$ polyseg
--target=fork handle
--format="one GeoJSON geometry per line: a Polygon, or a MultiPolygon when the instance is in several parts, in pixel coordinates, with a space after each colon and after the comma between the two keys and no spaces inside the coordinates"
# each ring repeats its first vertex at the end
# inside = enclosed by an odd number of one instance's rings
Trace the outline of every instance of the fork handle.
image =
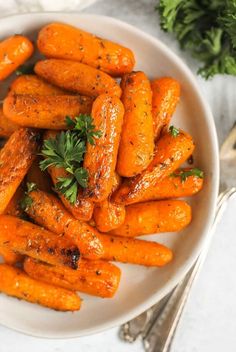
{"type": "MultiPolygon", "coordinates": [[[[185,277],[183,281],[175,288],[164,308],[162,312],[156,319],[147,333],[143,338],[144,347],[146,352],[166,352],[170,351],[171,346],[176,329],[186,303],[191,288],[199,272],[208,251],[209,245],[211,240],[211,236],[208,236],[208,240],[196,262],[190,271],[185,277]]],[[[216,225],[221,217],[229,198],[236,192],[236,188],[232,188],[220,194],[218,198],[218,202],[215,216],[211,232],[213,234],[216,225]]]]}

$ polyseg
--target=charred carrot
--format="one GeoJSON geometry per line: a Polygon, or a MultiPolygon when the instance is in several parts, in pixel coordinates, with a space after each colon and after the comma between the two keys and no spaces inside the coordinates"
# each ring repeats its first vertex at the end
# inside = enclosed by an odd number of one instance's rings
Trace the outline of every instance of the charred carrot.
{"type": "Polygon", "coordinates": [[[24,257],[21,255],[9,249],[4,247],[0,247],[0,256],[2,256],[4,261],[4,263],[11,265],[16,265],[14,264],[18,263],[22,262],[24,257]]]}
{"type": "Polygon", "coordinates": [[[100,297],[107,298],[113,297],[117,290],[119,285],[121,273],[120,269],[116,266],[110,263],[103,261],[88,261],[81,259],[78,270],[71,270],[71,269],[59,266],[51,266],[41,262],[38,262],[30,258],[27,258],[24,263],[24,269],[28,275],[37,280],[43,281],[61,287],[74,291],[79,291],[88,294],[100,297]]]}
{"type": "Polygon", "coordinates": [[[32,257],[55,265],[65,265],[77,270],[80,254],[79,249],[68,239],[57,235],[31,223],[8,215],[0,215],[0,226],[1,230],[0,235],[0,246],[32,257]]]}
{"type": "Polygon", "coordinates": [[[33,161],[35,157],[38,150],[39,133],[31,129],[27,128],[20,128],[11,135],[11,136],[0,152],[0,215],[4,212],[7,206],[21,182],[25,176],[33,161]]]}
{"type": "Polygon", "coordinates": [[[185,228],[191,221],[191,208],[186,202],[179,200],[167,200],[165,201],[157,201],[147,202],[136,204],[130,205],[126,207],[126,215],[124,223],[120,227],[113,230],[111,234],[115,235],[131,237],[166,232],[176,232],[181,230],[185,228]]]}
{"type": "Polygon", "coordinates": [[[40,159],[38,156],[33,162],[27,174],[27,182],[30,183],[35,183],[38,188],[43,191],[48,192],[52,192],[52,184],[50,176],[47,172],[43,172],[40,168],[39,165],[40,159]]]}
{"type": "Polygon", "coordinates": [[[121,130],[123,121],[124,109],[122,103],[117,97],[103,94],[98,97],[93,104],[92,111],[92,115],[96,129],[101,132],[100,138],[96,139],[95,145],[88,144],[84,159],[84,166],[87,170],[89,175],[87,188],[85,192],[86,197],[95,202],[99,202],[105,200],[109,195],[112,189],[113,177],[114,177],[121,130]]]}
{"type": "Polygon", "coordinates": [[[28,194],[31,200],[31,204],[26,209],[27,214],[38,224],[57,234],[64,234],[74,242],[79,248],[82,255],[87,258],[92,259],[98,259],[103,253],[103,249],[96,230],[87,224],[87,223],[76,220],[67,212],[62,204],[54,195],[38,190],[34,190],[28,194]]]}
{"type": "Polygon", "coordinates": [[[118,83],[110,76],[106,73],[84,64],[78,62],[66,60],[61,60],[52,59],[48,60],[40,61],[35,65],[35,71],[39,76],[43,78],[47,81],[55,85],[72,92],[81,94],[93,97],[103,94],[107,94],[114,95],[120,97],[121,93],[121,89],[118,83]]]}
{"type": "Polygon", "coordinates": [[[153,80],[151,83],[152,93],[153,91],[152,104],[152,109],[154,128],[154,134],[156,141],[160,136],[161,132],[165,129],[167,129],[171,118],[175,110],[180,98],[180,86],[179,82],[172,78],[168,77],[161,77],[163,78],[153,80]]]}
{"type": "Polygon", "coordinates": [[[121,176],[130,177],[135,176],[147,168],[153,158],[154,146],[153,124],[152,113],[152,94],[149,80],[143,72],[133,72],[122,77],[121,86],[123,92],[121,99],[124,105],[125,111],[124,118],[124,122],[122,130],[117,163],[117,171],[121,176]]]}
{"type": "Polygon", "coordinates": [[[16,94],[30,94],[36,95],[34,94],[41,95],[64,95],[68,94],[63,90],[49,83],[48,83],[41,78],[35,75],[22,75],[18,77],[12,82],[12,83],[10,87],[10,92],[16,94]]]}
{"type": "Polygon", "coordinates": [[[79,297],[74,292],[48,284],[42,282],[31,278],[18,268],[14,268],[8,265],[4,264],[0,264],[0,292],[4,293],[8,295],[22,299],[32,303],[36,303],[46,307],[61,311],[74,311],[79,310],[81,305],[81,301],[79,297]]]}
{"type": "Polygon", "coordinates": [[[19,127],[20,126],[16,124],[7,118],[3,113],[3,110],[1,105],[0,110],[0,137],[10,137],[11,134],[16,131],[19,127]]]}
{"type": "Polygon", "coordinates": [[[21,65],[32,55],[33,51],[33,46],[31,42],[26,37],[19,35],[15,35],[6,39],[0,43],[0,80],[4,80],[8,76],[21,65]]]}
{"type": "Polygon", "coordinates": [[[121,262],[141,265],[148,266],[161,266],[165,265],[171,261],[173,256],[172,251],[163,245],[159,244],[155,242],[151,242],[132,238],[102,234],[101,238],[104,249],[103,259],[121,262]]]}
{"type": "Polygon", "coordinates": [[[195,175],[191,175],[187,176],[185,180],[180,175],[191,169],[185,168],[181,169],[175,171],[174,174],[175,175],[171,174],[163,179],[163,180],[159,182],[152,188],[151,192],[151,188],[147,195],[144,194],[142,198],[142,202],[145,201],[176,198],[192,196],[197,193],[202,189],[204,180],[202,178],[195,175]]]}
{"type": "Polygon", "coordinates": [[[72,119],[80,114],[89,113],[91,112],[92,99],[90,97],[62,95],[59,96],[53,95],[44,96],[40,95],[31,95],[25,94],[21,95],[9,94],[4,100],[3,107],[3,111],[6,117],[12,121],[22,126],[58,130],[68,128],[65,119],[68,114],[72,119]]]}
{"type": "Polygon", "coordinates": [[[115,76],[120,76],[127,72],[131,72],[134,66],[135,62],[134,56],[131,50],[108,40],[100,38],[94,35],[67,24],[59,23],[51,23],[42,28],[39,33],[37,43],[39,49],[45,56],[50,58],[67,59],[75,61],[78,61],[106,72],[115,76]]]}
{"type": "Polygon", "coordinates": [[[178,133],[175,137],[170,131],[161,137],[157,143],[156,148],[156,153],[153,160],[146,170],[129,181],[128,182],[124,182],[114,195],[113,200],[117,202],[128,204],[136,203],[141,201],[145,198],[151,198],[153,189],[156,185],[180,166],[183,162],[187,160],[190,155],[192,155],[194,148],[194,143],[190,135],[182,131],[178,131],[178,133]]]}

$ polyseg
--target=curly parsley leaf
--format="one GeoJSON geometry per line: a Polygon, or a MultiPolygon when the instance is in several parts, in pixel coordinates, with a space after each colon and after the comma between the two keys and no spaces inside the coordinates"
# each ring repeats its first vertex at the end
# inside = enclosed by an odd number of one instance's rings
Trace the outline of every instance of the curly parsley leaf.
{"type": "Polygon", "coordinates": [[[89,115],[81,115],[73,120],[67,116],[66,119],[67,126],[71,129],[64,132],[60,132],[55,139],[51,139],[45,140],[41,152],[45,159],[40,162],[40,167],[43,171],[52,166],[53,167],[62,168],[66,170],[69,176],[65,177],[59,177],[56,185],[55,186],[56,190],[62,194],[71,204],[75,204],[77,199],[79,185],[82,189],[87,187],[88,179],[88,172],[82,165],[86,148],[86,143],[95,144],[94,139],[101,137],[101,132],[95,130],[92,117],[89,115]]]}
{"type": "Polygon", "coordinates": [[[203,65],[197,72],[207,79],[212,77],[216,74],[227,74],[236,75],[236,0],[228,0],[224,1],[218,0],[209,1],[207,0],[160,0],[159,6],[156,7],[159,12],[161,28],[166,32],[173,33],[179,42],[182,49],[189,51],[191,55],[203,63],[203,65]]]}
{"type": "Polygon", "coordinates": [[[27,191],[25,193],[24,197],[20,200],[19,204],[21,209],[25,211],[32,205],[33,201],[33,200],[29,195],[29,193],[37,189],[37,185],[34,183],[28,183],[28,181],[26,185],[27,187],[27,191]]]}

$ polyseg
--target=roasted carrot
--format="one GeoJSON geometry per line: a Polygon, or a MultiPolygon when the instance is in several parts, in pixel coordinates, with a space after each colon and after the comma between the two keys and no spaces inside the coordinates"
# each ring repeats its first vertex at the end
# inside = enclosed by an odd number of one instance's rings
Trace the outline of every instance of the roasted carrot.
{"type": "Polygon", "coordinates": [[[31,278],[18,268],[14,268],[8,265],[4,264],[0,264],[0,292],[4,293],[8,295],[22,299],[32,303],[36,303],[46,307],[61,311],[75,311],[80,309],[81,303],[79,296],[74,292],[48,284],[42,282],[31,278]]]}
{"type": "Polygon", "coordinates": [[[53,95],[44,96],[40,95],[33,95],[25,94],[21,95],[9,94],[4,100],[3,107],[3,111],[7,118],[16,123],[22,126],[57,130],[68,128],[64,117],[68,115],[73,118],[82,113],[90,113],[91,111],[92,100],[91,97],[62,95],[59,96],[53,95]]]}
{"type": "Polygon", "coordinates": [[[126,212],[123,204],[114,203],[108,199],[96,204],[94,210],[93,216],[97,229],[102,232],[107,232],[120,227],[124,222],[125,220],[125,216],[126,212]]]}
{"type": "MultiPolygon", "coordinates": [[[[101,202],[95,204],[95,206],[93,214],[93,218],[95,222],[95,225],[99,231],[103,232],[107,232],[112,230],[120,226],[121,226],[125,219],[125,208],[123,204],[114,203],[110,198],[111,198],[111,193],[108,198],[105,200],[101,202]]],[[[114,174],[113,180],[112,193],[118,188],[121,183],[121,179],[117,173],[114,174]]]]}
{"type": "Polygon", "coordinates": [[[194,148],[194,143],[190,135],[180,130],[178,136],[173,136],[171,132],[169,132],[162,136],[157,143],[156,148],[156,153],[153,160],[146,170],[132,179],[123,183],[114,195],[113,200],[117,202],[128,204],[136,203],[141,201],[145,198],[151,198],[153,189],[156,185],[180,166],[183,162],[187,160],[190,155],[192,155],[194,148]]]}
{"type": "Polygon", "coordinates": [[[48,59],[50,60],[46,60],[40,61],[35,65],[35,71],[39,76],[43,78],[47,81],[62,88],[75,93],[78,93],[93,97],[103,94],[107,94],[114,95],[120,97],[121,93],[121,89],[118,83],[110,76],[106,73],[84,64],[78,62],[66,60],[48,59]]]}
{"type": "Polygon", "coordinates": [[[43,172],[40,168],[39,165],[40,159],[41,158],[37,157],[32,164],[27,174],[27,182],[31,183],[35,183],[38,188],[43,191],[48,192],[52,192],[52,184],[50,176],[47,172],[43,172]]]}
{"type": "Polygon", "coordinates": [[[105,298],[113,297],[117,290],[119,285],[121,273],[120,269],[116,266],[110,263],[103,261],[88,261],[81,259],[78,270],[71,270],[71,269],[59,266],[53,266],[27,258],[24,263],[24,269],[28,275],[37,280],[42,281],[74,291],[80,291],[92,295],[105,298]]]}
{"type": "Polygon", "coordinates": [[[48,83],[41,78],[35,75],[22,75],[18,77],[11,83],[10,90],[11,93],[20,94],[30,94],[47,95],[63,95],[68,94],[63,90],[49,83],[48,83]]]}
{"type": "Polygon", "coordinates": [[[152,234],[166,232],[175,232],[180,231],[186,227],[191,221],[191,208],[186,202],[179,200],[165,200],[163,201],[153,201],[130,205],[126,207],[126,214],[124,223],[120,227],[113,230],[111,234],[115,235],[131,237],[142,235],[152,234]]]}
{"type": "Polygon", "coordinates": [[[0,235],[0,246],[5,247],[12,250],[32,257],[55,265],[65,265],[77,270],[80,253],[78,247],[73,244],[72,241],[62,236],[57,235],[31,223],[8,215],[0,215],[0,226],[1,230],[0,235]]]}
{"type": "Polygon", "coordinates": [[[163,78],[153,80],[151,83],[152,93],[153,91],[152,102],[152,108],[154,131],[154,136],[156,140],[159,138],[161,133],[163,129],[167,129],[170,120],[175,110],[180,98],[180,86],[179,82],[172,78],[168,77],[161,77],[163,78]]]}
{"type": "Polygon", "coordinates": [[[105,200],[109,195],[112,189],[113,177],[114,177],[121,130],[123,121],[124,109],[122,103],[117,97],[104,94],[96,98],[92,108],[92,115],[96,129],[101,132],[100,138],[96,139],[95,145],[88,144],[84,159],[84,166],[87,170],[89,175],[87,189],[85,190],[85,194],[91,201],[98,202],[105,200]]]}
{"type": "Polygon", "coordinates": [[[184,180],[181,179],[181,173],[189,170],[189,168],[185,168],[174,171],[174,175],[172,174],[166,177],[161,181],[154,186],[150,190],[147,195],[145,193],[142,198],[142,202],[145,201],[176,198],[192,196],[197,193],[202,189],[204,179],[193,175],[188,177],[184,180]]]}
{"type": "Polygon", "coordinates": [[[4,214],[13,216],[18,217],[22,217],[24,213],[23,209],[21,208],[20,203],[24,195],[24,189],[22,185],[20,185],[17,189],[7,206],[4,212],[4,214]]]}
{"type": "Polygon", "coordinates": [[[0,152],[0,215],[4,212],[7,206],[14,194],[27,172],[35,157],[38,150],[39,133],[31,129],[27,128],[21,128],[13,133],[5,145],[0,152]]]}
{"type": "MultiPolygon", "coordinates": [[[[93,212],[94,207],[94,203],[89,199],[84,198],[82,194],[81,188],[78,192],[78,194],[77,199],[75,204],[71,204],[59,191],[58,194],[62,202],[66,208],[76,219],[84,221],[88,221],[91,219],[93,212]]],[[[53,184],[56,185],[57,182],[59,177],[64,177],[68,176],[67,172],[62,168],[50,167],[48,171],[52,179],[53,184]]]]}
{"type": "Polygon", "coordinates": [[[171,250],[164,246],[155,242],[153,242],[131,238],[118,236],[114,236],[106,234],[102,234],[101,238],[104,249],[104,254],[102,258],[106,260],[118,261],[119,262],[135,264],[147,266],[162,266],[168,263],[172,260],[173,255],[171,250]]]}
{"type": "Polygon", "coordinates": [[[33,51],[33,46],[31,42],[26,37],[19,35],[15,35],[6,39],[0,43],[0,80],[4,80],[8,76],[21,65],[32,55],[33,51]]]}
{"type": "Polygon", "coordinates": [[[127,72],[131,72],[134,66],[135,62],[134,56],[131,50],[120,45],[104,39],[67,24],[59,23],[51,23],[42,28],[39,33],[37,43],[39,50],[42,53],[47,57],[51,58],[66,59],[78,61],[106,72],[115,76],[120,76],[127,72]]]}
{"type": "Polygon", "coordinates": [[[6,117],[3,113],[3,110],[1,105],[0,110],[0,137],[8,137],[19,128],[19,126],[6,117]]]}
{"type": "Polygon", "coordinates": [[[121,99],[124,105],[125,110],[124,119],[117,163],[117,171],[121,176],[130,177],[135,176],[147,168],[153,158],[154,146],[153,124],[152,113],[152,94],[149,80],[143,72],[134,72],[125,75],[122,79],[121,84],[122,91],[123,91],[121,99]]]}
{"type": "Polygon", "coordinates": [[[74,242],[79,248],[82,255],[87,258],[92,259],[98,259],[103,253],[103,249],[96,230],[84,222],[74,219],[72,215],[66,211],[62,203],[55,196],[39,190],[35,190],[29,193],[29,197],[31,198],[31,203],[26,210],[27,214],[38,224],[57,234],[64,234],[74,242]]]}
{"type": "Polygon", "coordinates": [[[4,247],[0,247],[0,256],[2,256],[4,261],[4,263],[11,265],[16,265],[14,264],[18,263],[22,262],[24,257],[21,255],[9,249],[4,247]]]}

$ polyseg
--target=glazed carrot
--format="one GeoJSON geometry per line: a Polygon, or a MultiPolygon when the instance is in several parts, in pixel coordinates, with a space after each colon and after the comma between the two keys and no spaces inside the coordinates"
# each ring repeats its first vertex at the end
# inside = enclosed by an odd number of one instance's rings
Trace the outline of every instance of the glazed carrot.
{"type": "Polygon", "coordinates": [[[43,191],[48,192],[52,192],[52,184],[50,176],[47,172],[42,171],[39,166],[40,159],[41,158],[37,157],[32,164],[27,174],[27,182],[30,183],[35,183],[38,188],[43,191]]]}
{"type": "Polygon", "coordinates": [[[19,126],[7,118],[3,113],[3,110],[1,105],[0,110],[0,137],[8,137],[19,128],[19,126]]]}
{"type": "Polygon", "coordinates": [[[49,83],[48,83],[41,78],[35,75],[22,75],[18,77],[11,83],[10,90],[11,93],[20,94],[28,94],[49,95],[63,95],[68,94],[63,90],[49,83]]]}
{"type": "Polygon", "coordinates": [[[180,231],[186,227],[191,221],[191,208],[186,202],[179,200],[165,200],[163,201],[153,201],[130,205],[126,207],[126,215],[124,223],[118,228],[110,232],[115,235],[131,237],[166,232],[175,232],[180,231]]]}
{"type": "Polygon", "coordinates": [[[124,182],[114,195],[113,199],[115,202],[119,202],[129,204],[140,202],[144,197],[151,198],[153,189],[156,185],[180,166],[183,162],[187,160],[190,155],[192,155],[194,148],[194,143],[190,135],[180,130],[178,136],[173,136],[171,132],[169,132],[162,136],[157,143],[156,148],[156,153],[153,160],[146,170],[132,179],[128,182],[124,182]]]}
{"type": "Polygon", "coordinates": [[[172,260],[173,255],[171,250],[164,246],[155,242],[151,242],[132,238],[102,234],[101,238],[104,249],[103,259],[121,262],[141,265],[148,266],[162,266],[168,263],[172,260]]]}
{"type": "Polygon", "coordinates": [[[27,258],[24,263],[24,269],[28,275],[37,280],[42,281],[74,291],[80,291],[92,295],[105,298],[113,297],[117,290],[119,285],[121,273],[120,269],[116,266],[110,263],[103,261],[88,261],[81,259],[78,270],[71,270],[71,269],[59,266],[51,266],[41,262],[38,262],[30,258],[27,258]]]}
{"type": "MultiPolygon", "coordinates": [[[[93,212],[94,207],[94,203],[89,199],[84,198],[82,194],[81,188],[78,192],[78,194],[77,199],[75,204],[71,204],[59,191],[58,195],[66,208],[74,217],[75,218],[82,221],[88,221],[91,219],[93,212]]],[[[68,176],[67,172],[62,168],[50,167],[48,171],[52,179],[52,181],[54,185],[55,186],[58,181],[59,176],[60,177],[64,177],[68,176]]]]}
{"type": "Polygon", "coordinates": [[[117,171],[121,176],[130,177],[135,176],[147,168],[153,158],[154,146],[153,124],[152,113],[152,94],[149,80],[143,72],[133,72],[122,77],[121,86],[123,92],[121,99],[124,105],[125,112],[118,157],[117,164],[117,171]]]}
{"type": "Polygon", "coordinates": [[[16,265],[14,264],[19,263],[23,261],[23,256],[9,249],[4,247],[0,247],[0,256],[2,256],[4,261],[4,263],[11,265],[16,265]]]}
{"type": "MultiPolygon", "coordinates": [[[[94,212],[93,214],[93,218],[95,222],[95,225],[99,231],[103,232],[107,232],[112,230],[120,226],[121,226],[125,219],[125,209],[124,205],[112,202],[110,198],[112,198],[110,194],[109,197],[105,200],[101,202],[95,204],[94,212]]],[[[112,193],[118,188],[121,183],[121,179],[117,173],[115,173],[113,180],[112,193]]]]}
{"type": "Polygon", "coordinates": [[[97,37],[94,35],[67,24],[59,23],[51,23],[42,28],[39,33],[37,43],[40,52],[44,54],[47,57],[51,58],[66,59],[78,61],[106,72],[115,76],[119,76],[127,72],[131,72],[134,66],[135,62],[134,56],[131,50],[113,42],[97,37]]]}
{"type": "Polygon", "coordinates": [[[192,196],[197,193],[202,189],[203,185],[203,178],[198,177],[193,175],[194,176],[187,176],[186,180],[182,180],[179,174],[189,170],[189,168],[180,169],[175,171],[175,175],[170,175],[165,178],[150,189],[147,195],[144,194],[142,198],[142,202],[145,201],[176,198],[192,196]]]}
{"type": "Polygon", "coordinates": [[[0,264],[0,292],[4,293],[8,295],[22,299],[32,303],[36,303],[46,307],[61,311],[74,311],[79,310],[81,305],[81,301],[79,297],[74,292],[35,280],[26,275],[22,270],[10,266],[5,264],[0,264]]]}
{"type": "Polygon", "coordinates": [[[64,60],[48,59],[50,60],[39,61],[35,66],[35,71],[39,76],[43,78],[47,81],[62,88],[75,93],[78,93],[93,97],[106,93],[111,95],[115,95],[120,97],[121,93],[121,89],[118,83],[110,76],[106,73],[84,64],[74,61],[64,60]]]}
{"type": "Polygon", "coordinates": [[[24,213],[23,210],[20,205],[20,201],[21,201],[24,195],[24,189],[22,185],[20,185],[17,189],[7,206],[4,212],[4,214],[13,216],[18,217],[22,217],[24,213]]]}
{"type": "Polygon", "coordinates": [[[1,42],[0,43],[0,80],[4,80],[8,76],[28,59],[32,54],[34,49],[32,44],[26,37],[19,35],[15,35],[8,38],[1,42]]]}
{"type": "Polygon", "coordinates": [[[79,248],[82,255],[89,259],[98,259],[103,253],[103,249],[96,230],[87,224],[87,223],[76,220],[67,212],[62,204],[54,195],[38,190],[34,190],[28,194],[31,199],[31,203],[26,210],[27,214],[38,224],[57,234],[64,234],[74,242],[79,248]]]}
{"type": "Polygon", "coordinates": [[[38,151],[38,147],[39,133],[31,129],[25,128],[21,128],[13,133],[5,145],[0,152],[0,215],[4,212],[7,206],[21,182],[25,176],[36,155],[38,151]]]}
{"type": "Polygon", "coordinates": [[[95,202],[99,202],[105,200],[109,195],[111,191],[116,164],[121,131],[123,121],[124,109],[122,103],[117,97],[103,94],[98,97],[93,104],[92,111],[92,115],[96,129],[101,132],[101,136],[96,139],[95,145],[88,144],[84,159],[84,166],[87,170],[89,175],[88,181],[88,185],[85,191],[85,195],[91,200],[95,202]]]}
{"type": "Polygon", "coordinates": [[[7,215],[0,215],[0,226],[1,230],[0,235],[0,246],[5,247],[12,250],[32,257],[55,265],[65,265],[77,270],[80,254],[79,249],[68,239],[67,239],[62,236],[58,236],[44,229],[29,222],[7,215]]]}
{"type": "Polygon", "coordinates": [[[43,96],[41,95],[31,95],[25,94],[21,95],[9,94],[4,100],[3,107],[3,111],[7,118],[16,123],[22,126],[59,130],[68,128],[64,117],[68,115],[72,118],[82,113],[90,113],[91,109],[92,99],[88,97],[63,95],[58,96],[54,95],[43,96]]]}
{"type": "Polygon", "coordinates": [[[153,117],[154,133],[155,139],[158,139],[163,129],[167,129],[170,120],[175,110],[180,98],[180,85],[175,79],[168,77],[161,77],[163,78],[153,80],[151,83],[152,93],[153,91],[152,102],[152,111],[153,117]]]}

